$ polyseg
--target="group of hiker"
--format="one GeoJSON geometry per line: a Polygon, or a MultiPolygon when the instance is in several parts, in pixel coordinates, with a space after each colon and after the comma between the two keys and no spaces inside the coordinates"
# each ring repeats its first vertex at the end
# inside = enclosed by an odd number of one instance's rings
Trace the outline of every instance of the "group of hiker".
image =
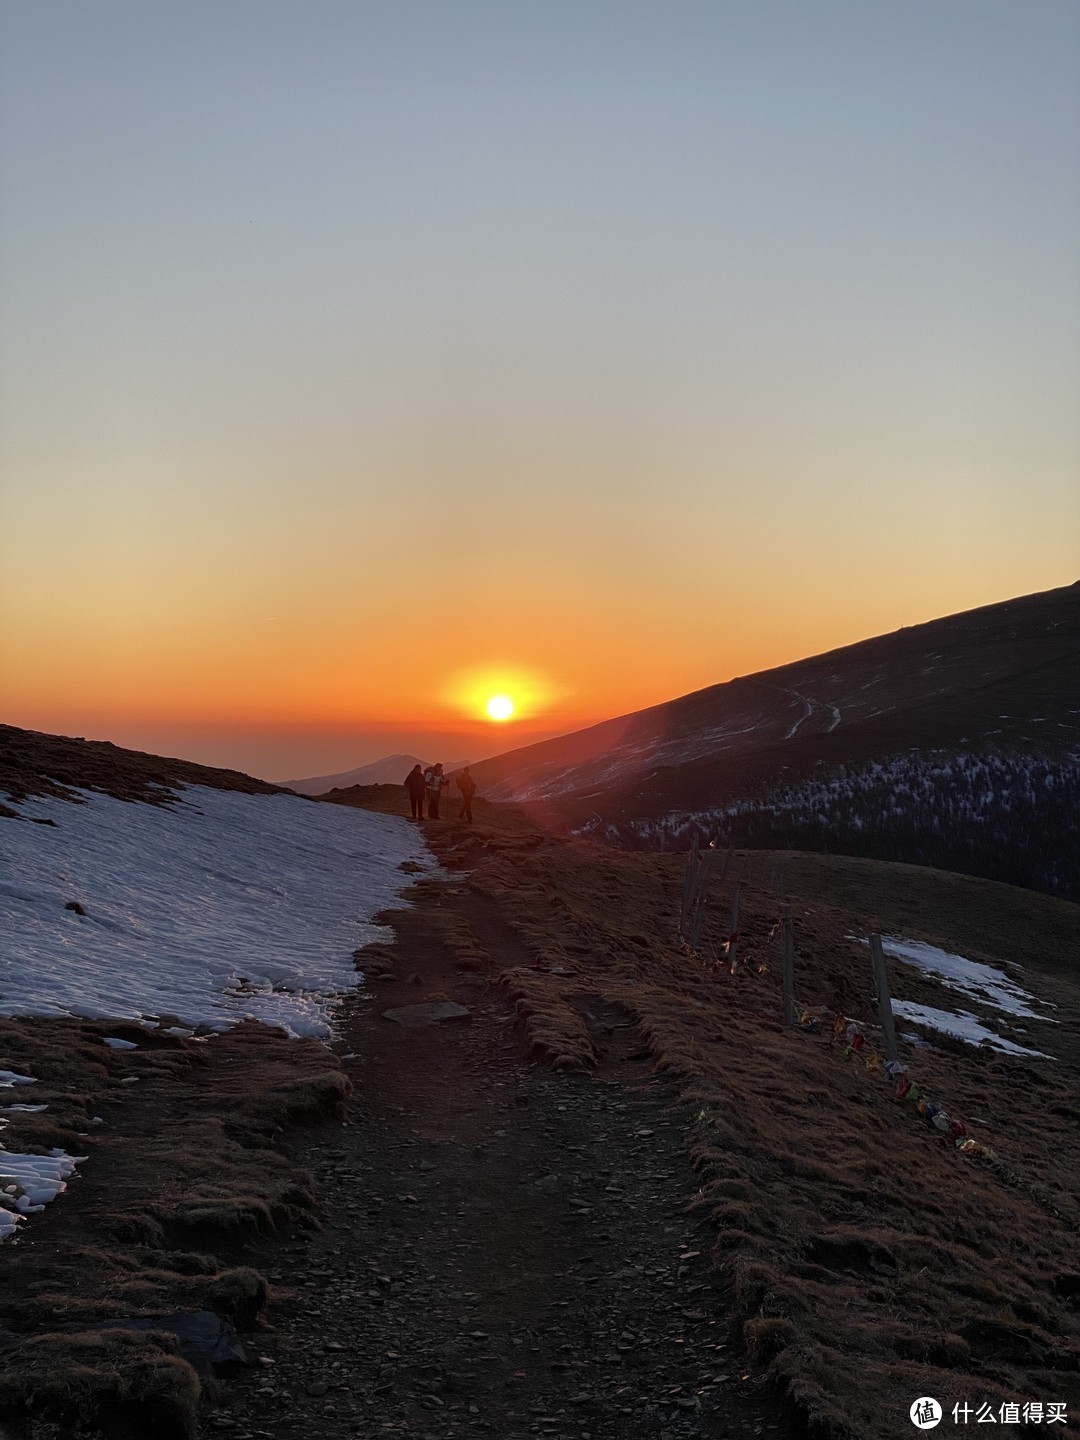
{"type": "MultiPolygon", "coordinates": [[[[440,819],[440,802],[444,790],[450,790],[450,779],[444,775],[442,763],[437,763],[424,769],[417,763],[403,781],[410,800],[411,818],[419,820],[424,818],[425,798],[427,803],[427,819],[440,819]]],[[[456,785],[462,801],[457,819],[472,823],[472,802],[477,787],[466,765],[455,777],[456,785]]]]}

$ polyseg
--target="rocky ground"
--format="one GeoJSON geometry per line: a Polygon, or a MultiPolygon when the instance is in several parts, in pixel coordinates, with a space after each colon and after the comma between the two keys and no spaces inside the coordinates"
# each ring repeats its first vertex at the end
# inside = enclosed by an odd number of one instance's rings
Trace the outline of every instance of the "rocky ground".
{"type": "MultiPolygon", "coordinates": [[[[485,977],[461,972],[430,926],[431,898],[419,910],[395,916],[398,944],[393,975],[378,982],[375,1002],[351,1006],[340,1047],[355,1090],[345,1126],[309,1136],[295,1147],[296,1158],[313,1174],[328,1212],[322,1228],[257,1260],[274,1287],[273,1328],[259,1338],[257,1367],[205,1421],[205,1434],[261,1439],[318,1428],[327,1439],[397,1433],[417,1436],[570,1437],[582,1440],[770,1434],[782,1430],[777,1406],[746,1368],[708,1264],[708,1228],[686,1212],[694,1181],[683,1143],[689,1115],[640,1049],[626,1016],[598,999],[581,1009],[604,1059],[590,1075],[559,1074],[524,1058],[513,1010],[485,977]],[[445,993],[468,1008],[470,1019],[411,1028],[387,1021],[382,1012],[445,993]]],[[[452,906],[462,893],[452,885],[444,901],[452,906]]]]}

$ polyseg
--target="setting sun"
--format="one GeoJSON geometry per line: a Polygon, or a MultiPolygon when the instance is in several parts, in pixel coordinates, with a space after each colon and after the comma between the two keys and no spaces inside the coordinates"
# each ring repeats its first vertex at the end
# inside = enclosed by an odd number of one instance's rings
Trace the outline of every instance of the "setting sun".
{"type": "Polygon", "coordinates": [[[514,724],[536,722],[538,717],[545,717],[550,713],[553,703],[567,694],[567,687],[552,677],[530,667],[498,658],[452,673],[447,677],[441,698],[447,708],[461,717],[486,728],[492,722],[501,725],[509,721],[514,724]]]}

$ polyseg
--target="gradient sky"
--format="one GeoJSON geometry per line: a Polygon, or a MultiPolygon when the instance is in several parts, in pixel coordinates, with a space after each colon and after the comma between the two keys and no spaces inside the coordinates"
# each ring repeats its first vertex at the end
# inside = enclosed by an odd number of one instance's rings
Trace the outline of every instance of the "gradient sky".
{"type": "Polygon", "coordinates": [[[0,6],[0,719],[286,777],[343,769],[397,749],[468,759],[921,620],[1076,580],[1080,567],[1080,10],[1073,0],[906,0],[901,4],[791,0],[533,0],[329,0],[19,4],[0,6]],[[493,689],[514,693],[521,717],[499,728],[478,717],[493,689]]]}

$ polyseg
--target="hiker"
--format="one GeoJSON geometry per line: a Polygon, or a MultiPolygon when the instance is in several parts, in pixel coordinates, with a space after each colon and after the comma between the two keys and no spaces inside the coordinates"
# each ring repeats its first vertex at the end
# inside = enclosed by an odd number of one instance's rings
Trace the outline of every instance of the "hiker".
{"type": "Polygon", "coordinates": [[[405,778],[404,784],[409,797],[411,809],[411,819],[423,820],[425,795],[427,787],[421,766],[418,762],[405,778]]]}
{"type": "Polygon", "coordinates": [[[456,784],[462,799],[462,804],[459,812],[458,819],[469,823],[473,822],[472,807],[472,801],[476,791],[476,784],[470,773],[469,767],[465,766],[456,778],[456,784]]]}
{"type": "Polygon", "coordinates": [[[442,763],[437,763],[424,771],[423,776],[426,788],[428,803],[428,819],[440,819],[439,804],[443,786],[448,784],[444,777],[442,763]]]}

